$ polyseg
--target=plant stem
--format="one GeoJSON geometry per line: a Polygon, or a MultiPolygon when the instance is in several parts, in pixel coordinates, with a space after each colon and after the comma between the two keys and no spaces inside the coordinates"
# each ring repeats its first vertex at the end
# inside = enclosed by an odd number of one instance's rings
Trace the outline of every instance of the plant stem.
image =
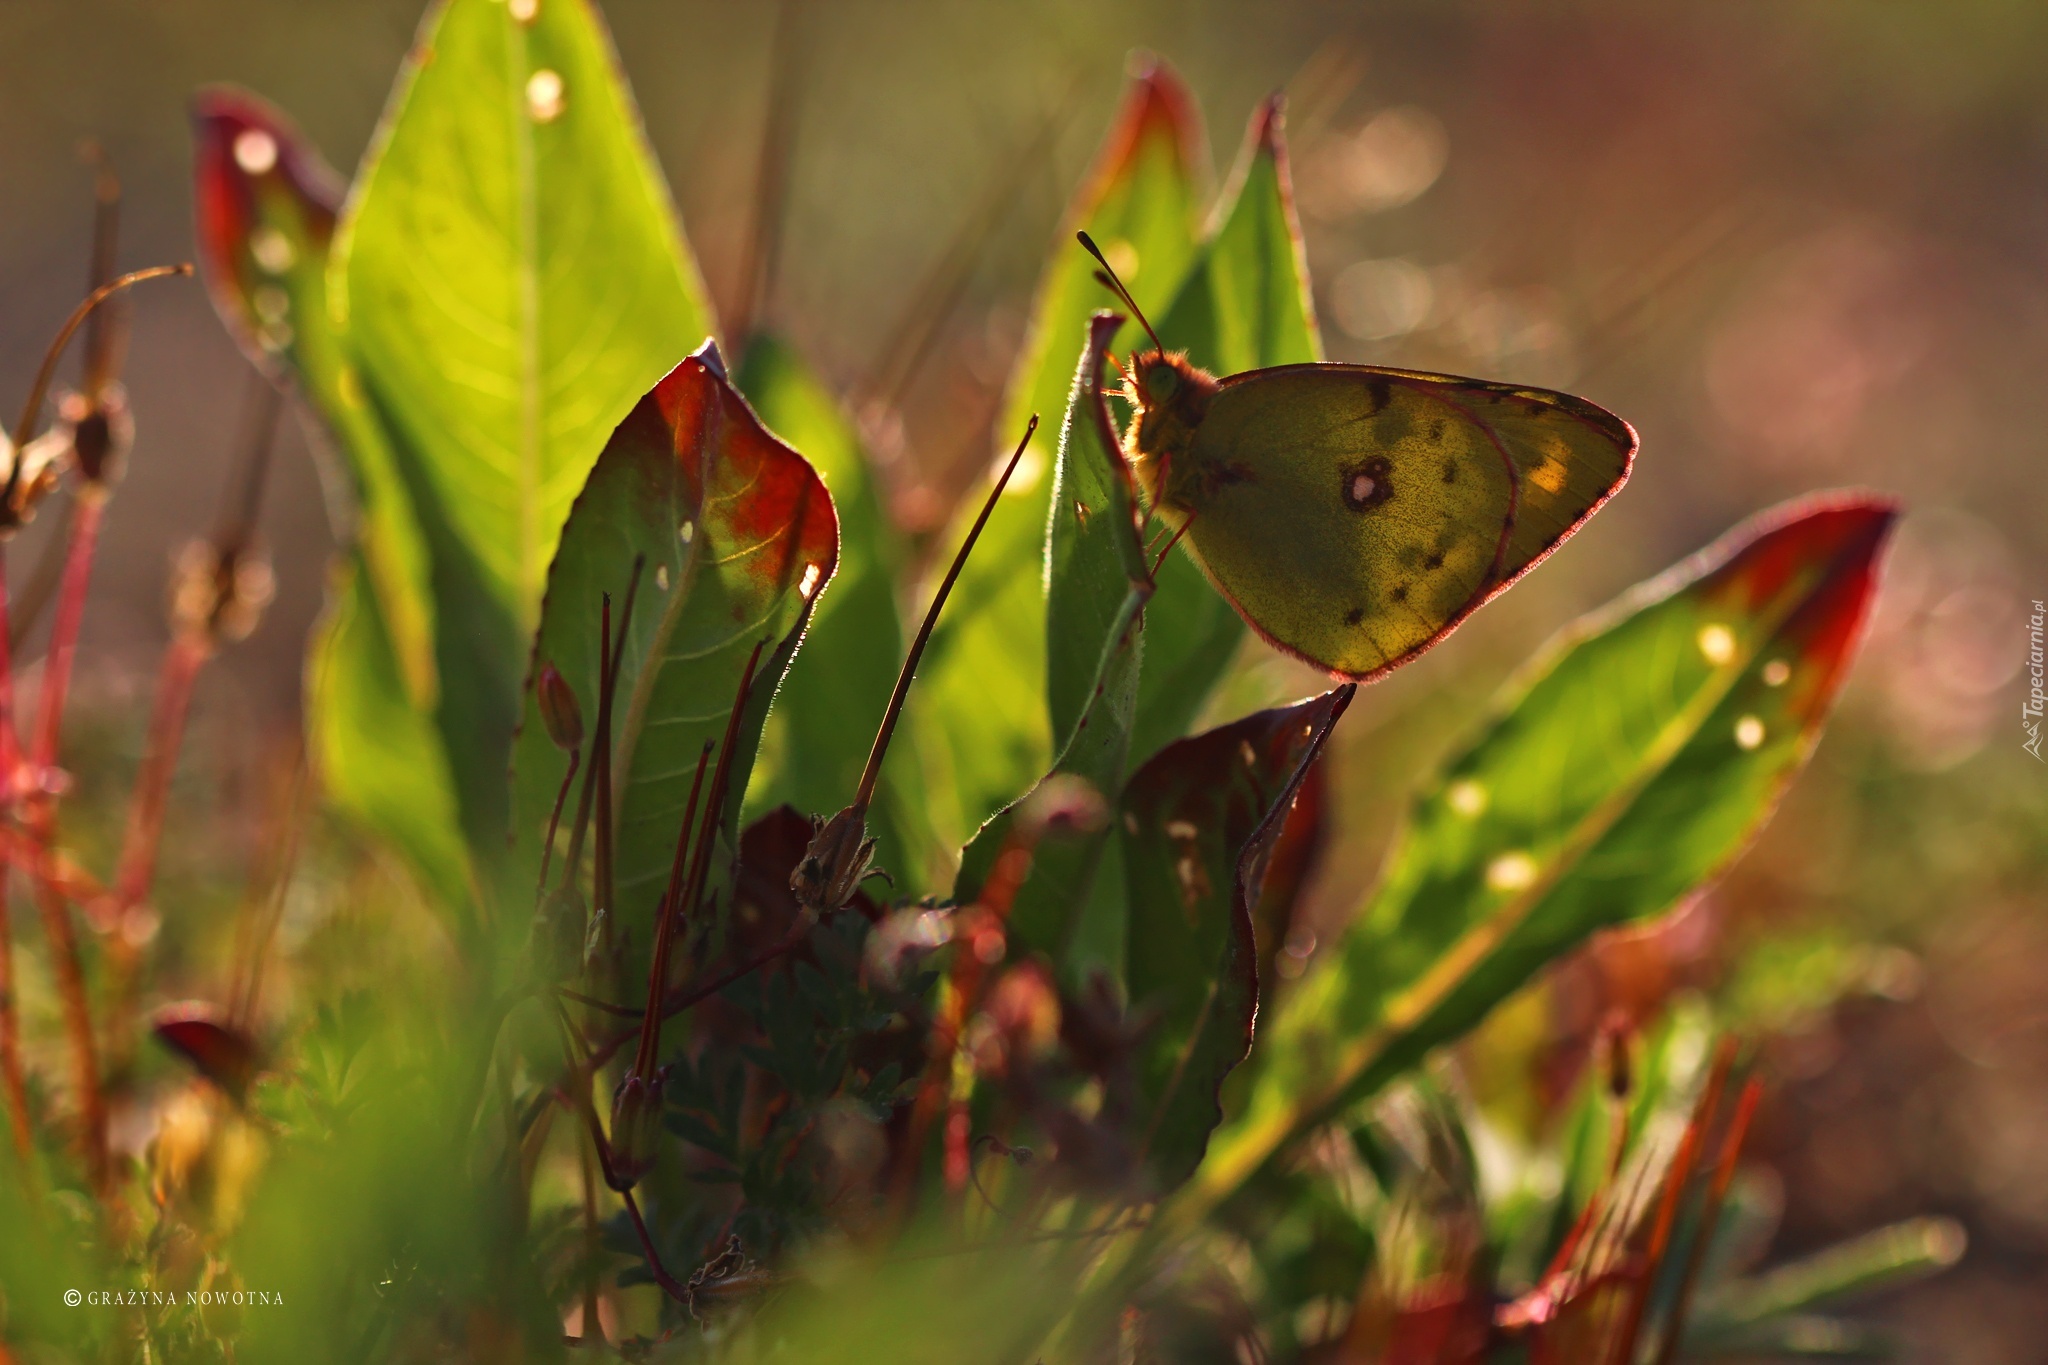
{"type": "Polygon", "coordinates": [[[978,538],[1038,426],[1038,416],[1033,414],[1010,460],[996,482],[963,542],[931,603],[902,665],[857,789],[851,809],[864,813],[870,804],[879,773],[918,664],[944,604],[978,538]]]}
{"type": "Polygon", "coordinates": [[[148,898],[156,867],[171,780],[175,772],[197,675],[212,653],[209,639],[194,632],[175,635],[162,661],[142,765],[137,774],[115,880],[108,959],[112,1005],[107,1023],[107,1053],[116,1060],[129,1055],[141,948],[129,932],[129,915],[148,898]]]}
{"type": "MultiPolygon", "coordinates": [[[[26,1165],[33,1153],[33,1140],[19,1034],[9,902],[11,858],[0,862],[0,1082],[6,1090],[12,1129],[19,1154],[26,1165]]],[[[18,759],[14,719],[12,666],[8,632],[8,589],[4,551],[0,551],[0,800],[11,805],[16,782],[18,759]]]]}
{"type": "Polygon", "coordinates": [[[44,665],[37,726],[27,767],[35,789],[28,798],[29,829],[35,848],[35,886],[64,1010],[78,1098],[82,1148],[90,1185],[103,1195],[107,1189],[106,1120],[90,1007],[78,947],[65,898],[56,886],[53,853],[56,825],[56,796],[52,788],[64,710],[105,501],[105,490],[89,485],[80,490],[59,600],[44,665]]]}
{"type": "Polygon", "coordinates": [[[189,262],[177,265],[153,267],[124,275],[93,291],[71,314],[44,357],[15,430],[14,441],[17,452],[24,448],[31,437],[58,360],[80,325],[108,298],[135,284],[160,277],[192,275],[194,268],[189,262]]]}

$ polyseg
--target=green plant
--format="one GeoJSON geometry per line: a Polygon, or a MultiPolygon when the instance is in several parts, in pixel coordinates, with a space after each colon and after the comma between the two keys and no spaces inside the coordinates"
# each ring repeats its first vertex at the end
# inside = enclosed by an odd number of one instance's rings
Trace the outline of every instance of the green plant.
{"type": "MultiPolygon", "coordinates": [[[[874,740],[903,658],[906,551],[881,513],[852,429],[791,347],[771,336],[727,337],[730,366],[595,13],[578,0],[446,0],[432,11],[348,197],[283,117],[249,96],[212,91],[197,106],[200,247],[218,306],[258,367],[316,414],[348,476],[356,530],[308,662],[309,746],[331,807],[405,865],[351,927],[401,944],[324,943],[340,983],[259,1044],[251,983],[223,1010],[156,1021],[207,1078],[138,1172],[107,1160],[86,980],[67,965],[78,1119],[66,1129],[27,1088],[0,1012],[22,1159],[0,1185],[8,1225],[35,1229],[0,1250],[7,1339],[59,1351],[257,1359],[556,1356],[564,1346],[730,1359],[1148,1359],[1619,1360],[1678,1349],[1799,1347],[1804,1309],[1842,1287],[1941,1262],[1945,1235],[1913,1229],[1824,1268],[1739,1280],[1734,1163],[1752,1094],[1686,1018],[1642,1044],[1641,1083],[1583,1088],[1554,1190],[1480,1185],[1475,1114],[1428,1060],[1596,930],[1658,916],[1737,857],[1813,748],[1857,639],[1894,509],[1868,496],[1821,497],[1770,513],[1561,637],[1414,800],[1377,891],[1313,973],[1286,987],[1270,970],[1283,846],[1306,839],[1321,752],[1354,686],[1196,730],[1244,632],[1239,618],[1171,544],[1149,545],[1102,383],[1119,322],[1065,241],[1048,266],[1004,428],[1026,432],[934,630],[888,759],[874,740]],[[72,1282],[143,1291],[133,1313],[65,1317],[51,1306],[72,1282]],[[277,1294],[232,1316],[191,1294],[277,1294]]],[[[1189,100],[1158,68],[1142,73],[1070,218],[1135,275],[1164,342],[1218,373],[1319,359],[1277,105],[1264,106],[1219,204],[1202,204],[1189,100]]],[[[52,790],[19,799],[8,849],[40,891],[60,963],[71,910],[107,904],[60,864],[52,790]]],[[[182,669],[217,643],[243,546],[222,546],[182,669]]],[[[60,704],[48,684],[32,770],[53,769],[60,704]]],[[[51,448],[100,488],[78,419],[51,448]]],[[[139,851],[112,904],[139,903],[149,876],[139,851]]],[[[74,639],[84,567],[58,618],[74,639]]],[[[235,967],[256,980],[269,933],[235,967]]]]}

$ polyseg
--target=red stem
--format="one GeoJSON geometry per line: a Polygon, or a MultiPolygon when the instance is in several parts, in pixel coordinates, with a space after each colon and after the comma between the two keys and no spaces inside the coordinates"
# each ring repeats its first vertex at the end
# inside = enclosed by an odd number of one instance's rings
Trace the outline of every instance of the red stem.
{"type": "Polygon", "coordinates": [[[171,780],[174,776],[197,676],[213,651],[204,636],[187,632],[174,637],[162,661],[144,758],[137,777],[115,883],[116,908],[123,913],[147,899],[156,868],[171,780]]]}
{"type": "MultiPolygon", "coordinates": [[[[7,866],[0,863],[0,1081],[6,1089],[12,1128],[20,1156],[25,1164],[32,1156],[33,1144],[15,998],[14,970],[8,890],[9,879],[7,866]]],[[[4,551],[0,551],[0,804],[11,804],[15,788],[17,747],[14,723],[12,664],[9,643],[9,594],[4,551]]]]}
{"type": "Polygon", "coordinates": [[[56,826],[56,797],[50,789],[57,756],[62,721],[105,500],[104,490],[89,486],[79,490],[59,600],[44,667],[37,727],[30,756],[29,775],[34,787],[28,801],[29,827],[35,847],[37,897],[50,947],[73,1057],[83,1151],[90,1183],[96,1192],[105,1193],[108,1174],[105,1141],[106,1120],[89,1002],[76,939],[65,900],[55,882],[53,848],[56,826]]]}

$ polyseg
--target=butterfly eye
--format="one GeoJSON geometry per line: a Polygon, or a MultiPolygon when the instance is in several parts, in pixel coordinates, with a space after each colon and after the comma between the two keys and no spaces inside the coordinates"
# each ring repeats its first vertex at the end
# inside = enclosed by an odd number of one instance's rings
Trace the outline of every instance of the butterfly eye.
{"type": "Polygon", "coordinates": [[[1180,376],[1171,365],[1160,363],[1146,366],[1141,373],[1141,385],[1146,402],[1156,404],[1170,399],[1180,386],[1180,376]]]}

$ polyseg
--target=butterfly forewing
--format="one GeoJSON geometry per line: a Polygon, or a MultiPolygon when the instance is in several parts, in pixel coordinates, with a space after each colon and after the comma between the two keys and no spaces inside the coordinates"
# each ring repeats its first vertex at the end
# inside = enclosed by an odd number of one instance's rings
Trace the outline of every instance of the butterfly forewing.
{"type": "Polygon", "coordinates": [[[1194,515],[1187,538],[1209,576],[1270,642],[1319,666],[1353,677],[1370,678],[1420,653],[1557,544],[1621,484],[1634,449],[1634,432],[1602,410],[1566,395],[1411,372],[1326,364],[1257,370],[1225,379],[1211,400],[1170,493],[1194,515]]]}

